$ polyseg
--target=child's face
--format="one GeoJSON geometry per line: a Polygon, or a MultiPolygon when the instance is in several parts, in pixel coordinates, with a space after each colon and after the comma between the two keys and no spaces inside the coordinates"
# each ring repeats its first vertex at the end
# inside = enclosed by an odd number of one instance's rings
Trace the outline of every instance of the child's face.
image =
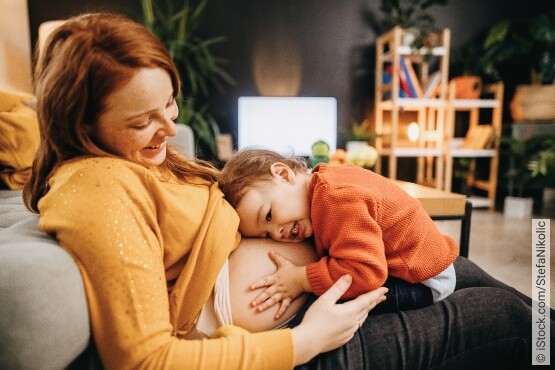
{"type": "Polygon", "coordinates": [[[310,209],[308,195],[308,183],[309,175],[295,175],[291,169],[284,164],[278,163],[272,166],[273,180],[260,182],[248,191],[242,199],[236,209],[240,217],[240,223],[239,230],[243,236],[254,237],[270,237],[278,241],[287,242],[299,242],[311,236],[313,231],[310,219],[310,209]]]}

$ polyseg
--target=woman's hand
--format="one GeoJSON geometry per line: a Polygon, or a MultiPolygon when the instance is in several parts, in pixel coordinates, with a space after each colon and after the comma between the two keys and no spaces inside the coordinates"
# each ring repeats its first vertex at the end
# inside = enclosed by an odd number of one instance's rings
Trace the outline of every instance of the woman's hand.
{"type": "Polygon", "coordinates": [[[348,342],[366,319],[370,310],[385,300],[385,295],[387,288],[381,287],[360,296],[350,301],[340,304],[336,303],[351,285],[352,279],[351,275],[344,275],[327,291],[313,303],[306,313],[300,325],[292,329],[296,360],[296,365],[305,363],[320,353],[326,352],[336,348],[348,342]]]}

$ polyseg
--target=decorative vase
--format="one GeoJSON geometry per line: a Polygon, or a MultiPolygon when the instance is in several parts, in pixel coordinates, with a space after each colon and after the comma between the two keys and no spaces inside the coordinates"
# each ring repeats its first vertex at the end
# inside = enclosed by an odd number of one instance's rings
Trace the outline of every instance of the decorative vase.
{"type": "Polygon", "coordinates": [[[531,218],[532,214],[533,204],[533,198],[525,198],[509,196],[506,196],[504,200],[504,208],[503,212],[505,217],[511,219],[526,219],[531,218]]]}
{"type": "Polygon", "coordinates": [[[478,99],[480,96],[482,88],[482,79],[478,76],[464,75],[466,76],[459,76],[452,79],[452,80],[455,85],[455,99],[478,99]]]}
{"type": "Polygon", "coordinates": [[[347,162],[363,168],[371,169],[375,164],[379,156],[375,148],[371,146],[365,141],[348,141],[346,145],[346,156],[347,162]]]}
{"type": "Polygon", "coordinates": [[[555,104],[552,103],[555,101],[555,84],[549,85],[521,85],[517,86],[514,96],[510,103],[511,116],[515,122],[529,121],[540,122],[548,122],[555,119],[555,104]]]}
{"type": "Polygon", "coordinates": [[[356,149],[363,147],[365,147],[369,145],[367,141],[361,141],[353,140],[351,141],[347,141],[345,150],[348,152],[352,152],[356,149]]]}

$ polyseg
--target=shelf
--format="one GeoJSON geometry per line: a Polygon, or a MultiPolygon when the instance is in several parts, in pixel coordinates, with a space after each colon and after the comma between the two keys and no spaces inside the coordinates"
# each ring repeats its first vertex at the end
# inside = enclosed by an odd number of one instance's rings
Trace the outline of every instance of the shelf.
{"type": "Polygon", "coordinates": [[[378,103],[382,109],[389,110],[393,109],[395,105],[399,108],[407,109],[408,110],[413,109],[417,109],[430,107],[437,108],[441,108],[445,107],[445,100],[439,99],[412,98],[411,98],[397,98],[395,101],[391,100],[384,100],[378,103]]]}
{"type": "Polygon", "coordinates": [[[397,147],[393,149],[389,148],[382,149],[381,154],[384,156],[389,156],[393,155],[396,157],[438,157],[442,156],[442,151],[437,148],[430,148],[408,147],[397,147]]]}
{"type": "Polygon", "coordinates": [[[454,108],[458,110],[470,109],[477,108],[498,108],[501,104],[498,100],[490,99],[456,99],[451,101],[450,100],[450,105],[454,108]]]}
{"type": "MultiPolygon", "coordinates": [[[[374,104],[376,121],[375,130],[378,136],[374,143],[378,153],[388,158],[387,175],[392,180],[397,179],[397,157],[417,157],[416,182],[430,184],[438,189],[443,189],[445,116],[447,111],[447,91],[450,43],[450,29],[444,29],[437,33],[437,43],[435,47],[415,49],[401,43],[406,31],[399,27],[395,27],[388,32],[378,37],[376,41],[375,100],[374,104]],[[403,126],[405,117],[400,116],[406,112],[416,112],[420,135],[416,142],[406,146],[401,145],[408,139],[407,131],[403,126]],[[427,56],[434,56],[432,64],[427,56]],[[414,96],[426,96],[426,98],[418,98],[414,96]]],[[[381,160],[375,165],[375,171],[381,174],[381,160]]]]}
{"type": "MultiPolygon", "coordinates": [[[[446,49],[443,47],[435,47],[431,49],[428,48],[414,49],[409,46],[398,46],[396,54],[402,56],[406,56],[418,58],[428,55],[438,56],[442,56],[446,55],[446,49]]],[[[393,54],[389,52],[385,52],[383,56],[383,60],[390,62],[393,60],[392,56],[393,54]]]]}
{"type": "Polygon", "coordinates": [[[467,149],[461,148],[459,149],[452,149],[448,150],[448,154],[453,157],[462,158],[467,158],[488,157],[492,157],[497,155],[497,149],[467,149]]]}
{"type": "MultiPolygon", "coordinates": [[[[481,126],[491,126],[496,137],[501,136],[502,111],[504,87],[502,83],[498,83],[486,86],[485,91],[494,98],[482,99],[455,99],[456,93],[456,85],[453,80],[449,84],[446,127],[447,136],[450,140],[446,153],[445,190],[451,190],[453,167],[453,158],[471,158],[466,181],[470,189],[477,189],[487,192],[487,198],[479,197],[470,197],[473,207],[487,207],[494,210],[498,179],[499,143],[495,140],[492,148],[484,149],[469,149],[463,147],[464,138],[454,138],[455,127],[455,116],[457,111],[468,111],[468,122],[467,135],[473,130],[477,130],[481,126]],[[476,158],[489,158],[488,179],[476,179],[475,176],[477,163],[476,158]],[[491,121],[485,123],[479,121],[485,117],[491,117],[491,121]],[[482,110],[489,110],[486,115],[481,114],[482,110]]],[[[470,135],[472,144],[472,133],[470,135]]],[[[487,145],[487,141],[482,144],[487,145]]]]}
{"type": "Polygon", "coordinates": [[[446,154],[452,157],[463,158],[490,157],[497,155],[497,151],[495,148],[487,149],[479,149],[465,148],[463,147],[465,138],[458,137],[451,139],[446,154]]]}

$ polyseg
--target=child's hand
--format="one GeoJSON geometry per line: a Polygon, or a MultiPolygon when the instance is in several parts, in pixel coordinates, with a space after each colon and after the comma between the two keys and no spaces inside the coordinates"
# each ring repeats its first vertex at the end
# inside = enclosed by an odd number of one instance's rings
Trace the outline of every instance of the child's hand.
{"type": "Polygon", "coordinates": [[[273,274],[259,280],[252,285],[250,289],[255,289],[267,287],[263,292],[259,294],[251,304],[261,312],[281,302],[280,306],[275,317],[277,319],[283,315],[293,300],[306,291],[310,289],[304,266],[300,266],[296,265],[289,260],[275,252],[271,251],[270,256],[277,265],[277,271],[273,274]]]}

